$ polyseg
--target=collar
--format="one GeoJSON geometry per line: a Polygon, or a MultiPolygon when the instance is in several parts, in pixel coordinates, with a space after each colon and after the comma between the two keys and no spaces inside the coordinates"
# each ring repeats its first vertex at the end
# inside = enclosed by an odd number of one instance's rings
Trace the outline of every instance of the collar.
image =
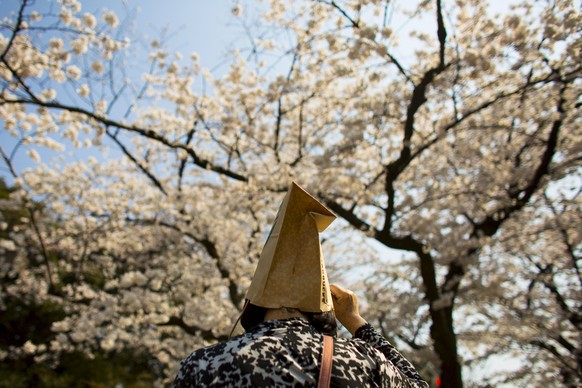
{"type": "Polygon", "coordinates": [[[280,319],[265,321],[248,331],[253,332],[259,330],[265,330],[283,328],[295,328],[310,329],[315,330],[306,318],[300,317],[294,317],[292,318],[280,319]]]}

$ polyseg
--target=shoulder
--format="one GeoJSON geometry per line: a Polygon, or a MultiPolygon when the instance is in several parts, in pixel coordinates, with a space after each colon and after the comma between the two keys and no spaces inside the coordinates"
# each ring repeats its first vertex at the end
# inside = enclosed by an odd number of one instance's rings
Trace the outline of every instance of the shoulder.
{"type": "Polygon", "coordinates": [[[205,381],[213,375],[224,369],[232,366],[232,360],[242,347],[249,342],[249,335],[247,333],[219,343],[195,350],[181,362],[179,371],[174,382],[174,387],[195,386],[199,383],[205,381]]]}
{"type": "Polygon", "coordinates": [[[182,363],[185,364],[190,364],[197,365],[201,364],[204,368],[208,362],[215,360],[219,361],[229,355],[235,354],[239,349],[252,341],[252,335],[246,332],[245,334],[231,338],[225,341],[193,351],[182,363]]]}
{"type": "Polygon", "coordinates": [[[281,321],[279,322],[267,322],[241,335],[220,343],[199,349],[191,353],[182,363],[174,385],[175,387],[190,386],[218,386],[213,383],[219,383],[223,386],[268,386],[279,378],[287,363],[294,364],[288,359],[298,356],[300,360],[309,359],[309,365],[316,365],[316,359],[309,357],[317,348],[314,341],[313,347],[307,343],[311,337],[303,327],[303,323],[281,321]]]}
{"type": "Polygon", "coordinates": [[[335,349],[336,353],[341,353],[349,355],[349,358],[353,359],[354,358],[364,360],[369,362],[371,361],[375,363],[375,361],[384,359],[383,354],[376,349],[373,345],[362,339],[358,338],[335,338],[335,349]]]}
{"type": "Polygon", "coordinates": [[[239,353],[250,346],[263,343],[265,341],[257,341],[257,339],[269,338],[269,328],[262,325],[252,330],[222,342],[218,343],[195,350],[185,359],[181,363],[181,369],[186,369],[193,372],[196,368],[205,369],[214,368],[225,362],[230,361],[239,353]]]}

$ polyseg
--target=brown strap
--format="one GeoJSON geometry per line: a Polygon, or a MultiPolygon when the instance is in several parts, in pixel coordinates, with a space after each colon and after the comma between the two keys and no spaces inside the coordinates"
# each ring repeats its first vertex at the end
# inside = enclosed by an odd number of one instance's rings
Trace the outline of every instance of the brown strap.
{"type": "Polygon", "coordinates": [[[324,340],[320,373],[319,378],[318,384],[318,388],[326,388],[330,386],[331,372],[333,359],[334,341],[332,336],[324,335],[324,340]]]}
{"type": "Polygon", "coordinates": [[[233,326],[231,330],[228,339],[232,338],[233,334],[245,311],[249,305],[250,303],[249,299],[245,299],[245,302],[242,310],[233,326]]]}

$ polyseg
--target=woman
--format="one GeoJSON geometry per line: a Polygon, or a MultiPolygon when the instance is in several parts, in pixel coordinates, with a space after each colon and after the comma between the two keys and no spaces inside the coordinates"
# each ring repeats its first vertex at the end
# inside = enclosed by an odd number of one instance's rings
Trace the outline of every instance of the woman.
{"type": "MultiPolygon", "coordinates": [[[[332,313],[303,313],[299,310],[286,308],[270,309],[252,307],[248,310],[253,317],[245,319],[244,327],[263,314],[262,322],[246,329],[246,333],[218,344],[195,351],[184,360],[173,387],[315,387],[319,377],[322,356],[323,330],[329,333],[335,331],[335,319],[332,313]]],[[[335,338],[331,375],[331,387],[429,387],[414,368],[391,344],[372,328],[359,314],[357,298],[353,292],[336,285],[330,285],[336,318],[353,335],[353,339],[335,338]]]]}
{"type": "Polygon", "coordinates": [[[227,341],[195,351],[182,362],[173,387],[312,387],[330,385],[336,387],[376,386],[381,387],[428,387],[408,361],[385,339],[380,335],[360,316],[355,294],[336,285],[329,286],[318,235],[336,218],[332,212],[293,182],[283,201],[270,234],[264,247],[247,294],[247,302],[241,316],[241,322],[246,332],[227,341]],[[351,332],[353,339],[334,338],[337,325],[335,317],[351,332]]]}

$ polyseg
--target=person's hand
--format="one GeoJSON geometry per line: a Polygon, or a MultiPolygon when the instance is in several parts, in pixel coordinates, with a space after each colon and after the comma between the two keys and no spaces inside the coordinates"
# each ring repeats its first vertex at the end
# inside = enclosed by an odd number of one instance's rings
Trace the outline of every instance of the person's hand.
{"type": "Polygon", "coordinates": [[[348,290],[335,284],[331,284],[330,288],[334,305],[335,313],[336,317],[345,328],[353,335],[358,328],[367,323],[360,315],[359,312],[357,297],[351,290],[348,290]]]}

